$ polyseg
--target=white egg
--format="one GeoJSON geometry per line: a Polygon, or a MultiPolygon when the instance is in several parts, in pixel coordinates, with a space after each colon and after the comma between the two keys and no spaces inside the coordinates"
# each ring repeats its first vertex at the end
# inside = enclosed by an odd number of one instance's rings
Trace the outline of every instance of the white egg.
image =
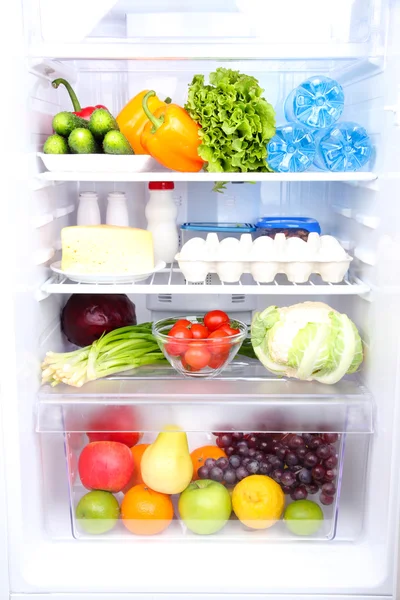
{"type": "Polygon", "coordinates": [[[332,236],[326,235],[321,236],[321,240],[320,249],[318,255],[318,261],[338,261],[346,259],[346,252],[341,246],[337,239],[332,236]]]}
{"type": "Polygon", "coordinates": [[[257,261],[269,261],[274,259],[274,243],[273,239],[267,236],[263,236],[257,238],[253,243],[252,248],[250,254],[250,260],[257,261]]]}
{"type": "Polygon", "coordinates": [[[180,259],[185,260],[199,260],[204,258],[205,252],[205,244],[206,244],[205,240],[201,238],[196,237],[191,239],[183,245],[180,254],[180,259]]]}
{"type": "Polygon", "coordinates": [[[227,260],[227,261],[240,259],[240,241],[236,238],[224,238],[219,244],[217,255],[217,260],[227,260]]]}
{"type": "Polygon", "coordinates": [[[303,240],[296,237],[286,239],[286,260],[296,262],[302,262],[307,261],[312,259],[312,255],[311,250],[307,243],[303,240]]]}
{"type": "Polygon", "coordinates": [[[340,248],[340,245],[338,241],[334,236],[328,235],[322,235],[320,239],[322,248],[323,247],[335,247],[339,246],[340,248]]]}

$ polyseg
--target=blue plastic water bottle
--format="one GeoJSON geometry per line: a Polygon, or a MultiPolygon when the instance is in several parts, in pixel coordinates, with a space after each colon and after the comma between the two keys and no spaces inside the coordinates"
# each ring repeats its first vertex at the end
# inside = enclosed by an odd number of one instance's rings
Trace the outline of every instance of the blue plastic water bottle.
{"type": "Polygon", "coordinates": [[[269,142],[267,148],[267,161],[269,165],[274,171],[283,172],[301,172],[305,171],[312,165],[315,155],[316,147],[313,135],[308,129],[293,123],[289,123],[276,129],[276,134],[269,142]]]}
{"type": "Polygon", "coordinates": [[[313,76],[305,81],[290,93],[285,102],[284,108],[286,119],[291,122],[296,122],[314,129],[322,129],[332,126],[340,117],[343,111],[344,103],[344,93],[340,84],[336,81],[330,78],[323,76],[313,76]]]}
{"type": "Polygon", "coordinates": [[[320,169],[335,172],[345,172],[356,171],[360,169],[370,160],[372,153],[372,144],[365,128],[354,122],[340,122],[325,131],[318,132],[315,136],[316,148],[316,152],[314,160],[314,165],[320,169]]]}

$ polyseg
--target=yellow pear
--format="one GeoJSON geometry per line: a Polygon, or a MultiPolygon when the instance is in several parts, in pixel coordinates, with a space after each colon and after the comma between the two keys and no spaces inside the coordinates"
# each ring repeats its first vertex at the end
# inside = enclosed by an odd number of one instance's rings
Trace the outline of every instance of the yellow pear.
{"type": "Polygon", "coordinates": [[[191,481],[193,473],[193,466],[189,451],[187,437],[185,432],[177,430],[177,428],[168,427],[166,431],[159,433],[156,439],[144,452],[141,462],[141,472],[143,481],[150,488],[155,491],[167,494],[177,494],[185,490],[191,481]]]}

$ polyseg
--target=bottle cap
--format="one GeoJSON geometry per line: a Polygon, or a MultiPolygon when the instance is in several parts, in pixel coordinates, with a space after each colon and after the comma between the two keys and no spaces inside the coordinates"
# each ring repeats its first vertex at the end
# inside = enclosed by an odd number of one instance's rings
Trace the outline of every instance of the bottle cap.
{"type": "Polygon", "coordinates": [[[150,182],[148,186],[149,190],[173,190],[174,188],[174,183],[172,182],[150,182]]]}

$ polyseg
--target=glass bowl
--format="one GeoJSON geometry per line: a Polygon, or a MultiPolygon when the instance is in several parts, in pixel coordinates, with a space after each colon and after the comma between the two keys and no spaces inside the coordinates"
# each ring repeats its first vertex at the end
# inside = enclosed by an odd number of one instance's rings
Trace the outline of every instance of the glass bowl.
{"type": "Polygon", "coordinates": [[[153,324],[152,332],[158,344],[164,355],[175,370],[185,377],[206,378],[212,378],[220,374],[223,370],[234,358],[247,336],[248,328],[245,323],[235,320],[230,321],[235,329],[239,329],[239,333],[232,336],[220,338],[179,340],[167,335],[178,320],[186,319],[193,323],[203,323],[203,317],[190,317],[176,317],[159,320],[153,324]]]}

